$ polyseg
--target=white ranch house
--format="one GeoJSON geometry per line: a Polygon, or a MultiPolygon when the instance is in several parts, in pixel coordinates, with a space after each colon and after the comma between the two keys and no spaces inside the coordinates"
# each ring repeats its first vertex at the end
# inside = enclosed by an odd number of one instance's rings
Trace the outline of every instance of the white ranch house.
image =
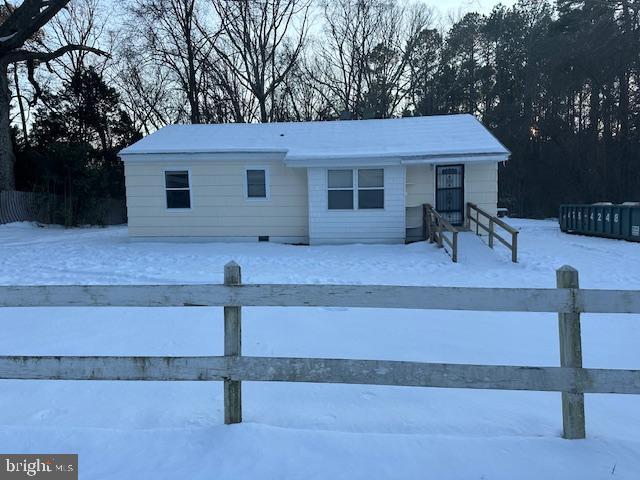
{"type": "Polygon", "coordinates": [[[453,224],[464,224],[465,202],[472,202],[492,214],[496,213],[498,184],[497,165],[509,158],[509,152],[470,114],[392,119],[256,124],[185,125],[168,126],[124,149],[119,154],[125,164],[129,234],[133,239],[169,238],[232,241],[264,241],[319,244],[342,243],[400,243],[420,236],[422,227],[422,205],[428,203],[453,224]]]}

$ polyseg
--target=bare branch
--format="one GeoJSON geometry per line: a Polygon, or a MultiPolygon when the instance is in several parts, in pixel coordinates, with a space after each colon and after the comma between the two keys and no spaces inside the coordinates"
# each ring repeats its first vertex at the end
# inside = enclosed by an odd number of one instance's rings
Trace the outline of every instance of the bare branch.
{"type": "Polygon", "coordinates": [[[30,38],[37,32],[59,12],[63,8],[68,4],[70,0],[25,0],[21,5],[12,10],[9,16],[0,26],[0,57],[11,51],[22,47],[26,41],[30,38]]]}
{"type": "Polygon", "coordinates": [[[33,63],[36,66],[43,63],[47,63],[62,56],[67,53],[81,50],[107,57],[111,56],[108,53],[96,48],[83,45],[69,44],[50,52],[43,52],[23,50],[15,50],[3,56],[0,60],[0,62],[7,64],[25,61],[33,63]]]}

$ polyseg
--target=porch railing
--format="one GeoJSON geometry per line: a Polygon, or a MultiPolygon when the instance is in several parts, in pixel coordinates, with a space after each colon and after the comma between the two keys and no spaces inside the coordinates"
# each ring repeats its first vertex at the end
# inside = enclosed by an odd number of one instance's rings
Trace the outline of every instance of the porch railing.
{"type": "Polygon", "coordinates": [[[444,218],[429,204],[423,204],[423,220],[424,238],[431,243],[435,242],[441,248],[445,248],[445,243],[449,248],[449,253],[454,263],[458,260],[458,236],[459,230],[444,218]]]}
{"type": "Polygon", "coordinates": [[[508,225],[507,223],[483,210],[472,203],[467,203],[467,221],[470,229],[472,221],[475,225],[475,231],[476,235],[481,235],[480,229],[488,233],[488,246],[493,249],[494,245],[494,239],[496,239],[509,249],[512,255],[512,262],[517,263],[518,239],[518,230],[508,225]],[[510,241],[496,232],[496,226],[505,230],[511,236],[510,241]]]}

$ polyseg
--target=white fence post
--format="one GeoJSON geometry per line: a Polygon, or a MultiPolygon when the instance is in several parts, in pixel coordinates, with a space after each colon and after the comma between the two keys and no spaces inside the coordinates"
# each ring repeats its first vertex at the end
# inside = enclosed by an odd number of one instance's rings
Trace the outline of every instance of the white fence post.
{"type": "MultiPolygon", "coordinates": [[[[571,297],[572,313],[558,313],[559,325],[560,355],[561,367],[582,368],[582,353],[581,338],[580,317],[574,292],[571,297]]],[[[563,430],[563,437],[567,439],[585,439],[585,428],[584,393],[562,392],[563,430]]],[[[569,266],[563,266],[557,270],[557,288],[577,289],[579,285],[578,271],[569,266]]]]}
{"type": "MultiPolygon", "coordinates": [[[[241,306],[224,306],[224,356],[241,356],[241,306]]],[[[224,410],[225,424],[242,423],[242,397],[241,382],[224,379],[224,410]]],[[[241,267],[236,263],[232,261],[225,265],[224,270],[224,284],[228,286],[237,286],[241,284],[241,267]]]]}

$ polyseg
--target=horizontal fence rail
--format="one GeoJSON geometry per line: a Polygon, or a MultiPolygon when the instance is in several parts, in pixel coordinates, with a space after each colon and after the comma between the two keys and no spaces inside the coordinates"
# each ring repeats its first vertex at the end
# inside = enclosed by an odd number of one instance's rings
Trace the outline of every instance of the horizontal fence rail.
{"type": "Polygon", "coordinates": [[[0,286],[0,307],[71,307],[84,306],[103,307],[108,306],[143,307],[217,306],[286,307],[334,307],[428,309],[483,311],[541,312],[566,313],[574,311],[573,299],[579,313],[636,313],[640,311],[640,290],[623,290],[516,288],[445,287],[285,284],[248,284],[232,287],[219,284],[202,284],[198,285],[149,285],[41,286],[0,286]]]}
{"type": "Polygon", "coordinates": [[[563,436],[570,439],[585,437],[584,393],[640,394],[640,370],[582,368],[582,350],[580,328],[580,313],[640,313],[640,291],[579,289],[577,270],[565,266],[557,271],[557,289],[541,289],[340,285],[242,284],[240,267],[232,261],[224,267],[224,284],[203,285],[33,286],[0,286],[0,307],[32,307],[125,306],[135,307],[224,306],[224,356],[196,357],[32,356],[0,356],[0,379],[51,380],[206,381],[224,381],[225,424],[242,422],[242,381],[334,383],[455,388],[543,391],[562,392],[563,436]],[[244,306],[275,307],[348,307],[424,309],[511,312],[554,312],[558,314],[560,354],[560,366],[519,366],[448,364],[395,361],[307,358],[248,357],[241,354],[241,313],[244,306]]]}
{"type": "Polygon", "coordinates": [[[207,357],[91,357],[46,357],[10,356],[0,358],[0,379],[58,380],[186,381],[254,381],[324,383],[454,388],[546,391],[550,392],[640,394],[640,370],[633,370],[458,364],[448,364],[394,361],[310,358],[242,357],[215,356],[207,357]]]}

